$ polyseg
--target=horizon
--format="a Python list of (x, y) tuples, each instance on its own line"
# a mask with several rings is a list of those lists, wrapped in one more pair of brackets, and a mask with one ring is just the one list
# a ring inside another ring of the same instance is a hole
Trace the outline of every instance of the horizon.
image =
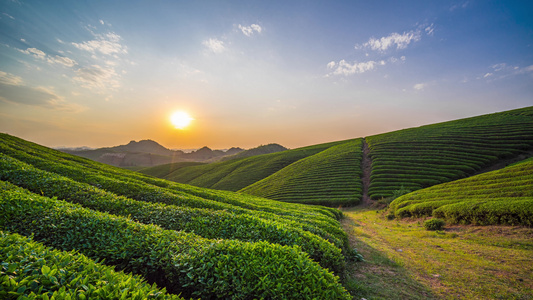
[[(92, 1), (88, 3), (64, 1), (44, 2), (16, 0), (0, 0), (0, 131), (49, 147), (110, 147), (150, 138), (168, 149), (227, 149), (233, 147), (248, 149), (274, 142), (290, 149), (368, 136), (387, 132), (526, 107), (533, 105), (533, 4), (529, 1), (412, 1), (400, 4), (393, 1), (354, 2), (350, 1), (233, 2), (227, 1), (132, 3), (125, 1)], [(170, 116), (179, 111), (188, 112), (190, 125), (173, 126)]]

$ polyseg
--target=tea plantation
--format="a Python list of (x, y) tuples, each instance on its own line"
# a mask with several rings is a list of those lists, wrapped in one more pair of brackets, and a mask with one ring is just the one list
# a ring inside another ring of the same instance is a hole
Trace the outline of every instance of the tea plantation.
[(395, 190), (406, 189), (412, 191), (442, 183), (467, 177), (500, 160), (521, 155), (528, 156), (533, 149), (533, 107), (526, 108), (454, 121), (413, 128), (367, 137), (372, 163), (371, 181), (368, 195), (373, 199), (392, 196)]
[[(341, 229), (338, 219), (342, 214), (336, 209), (278, 202), (252, 196), (205, 189), (184, 185), (101, 164), (46, 148), (2, 133), (0, 143), (0, 228), (2, 237), (34, 250), (25, 250), (19, 247), (17, 251), (32, 251), (31, 257), (40, 262), (34, 263), (15, 256), (11, 247), (2, 247), (3, 261), (1, 279), (6, 286), (10, 286), (7, 299), (35, 295), (74, 295), (117, 295), (117, 290), (95, 285), (88, 280), (113, 282), (110, 277), (129, 282), (120, 290), (120, 297), (157, 298), (170, 297), (166, 292), (192, 298), (227, 298), (244, 299), (255, 298), (292, 299), (296, 295), (306, 298), (335, 299), (351, 299), (337, 277), (343, 274), (345, 262), (344, 254), (348, 252), (346, 235)], [(123, 275), (102, 271), (99, 278), (97, 274), (86, 275), (84, 269), (105, 268), (96, 262), (102, 262), (118, 271), (136, 274), (130, 281)], [(65, 256), (76, 262), (78, 274), (70, 273), (50, 256)], [(53, 284), (70, 282), (60, 289), (39, 284), (44, 288), (36, 289), (31, 276)], [(79, 259), (64, 251), (76, 251)], [(76, 284), (79, 280), (83, 280), (80, 290)], [(16, 234), (32, 238), (22, 238)]]
[(486, 225), (512, 225), (533, 226), (533, 159), (502, 169), (443, 184), (438, 185), (408, 194), (398, 198), (390, 204), (390, 210), (396, 217), (418, 217), (433, 216), (445, 219), (450, 223), (456, 223)]
[(284, 168), (270, 176), (240, 190), (241, 192), (281, 201), (334, 206), (350, 206), (358, 204), (362, 196), (361, 168), (362, 150), (362, 139), (357, 139), (333, 146), (316, 154), (299, 160)]

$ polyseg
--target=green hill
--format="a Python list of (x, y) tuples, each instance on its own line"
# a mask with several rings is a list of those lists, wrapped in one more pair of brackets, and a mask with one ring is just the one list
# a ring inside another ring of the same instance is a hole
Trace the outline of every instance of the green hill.
[[(103, 261), (119, 270), (139, 275), (149, 282), (186, 297), (203, 298), (225, 297), (254, 298), (291, 297), (299, 294), (309, 298), (334, 299), (350, 299), (334, 273), (343, 274), (345, 262), (343, 253), (347, 253), (347, 238), (338, 220), (342, 213), (336, 209), (279, 202), (251, 196), (200, 188), (167, 181), (103, 164), (43, 147), (5, 134), (0, 134), (0, 228), (6, 232), (32, 237), (33, 241), (61, 251), (76, 251), (94, 260)], [(15, 266), (8, 272), (23, 272)], [(1, 248), (1, 255), (6, 255), (7, 248)], [(84, 273), (76, 275), (81, 278)]]
[(280, 170), (272, 175), (261, 180), (240, 190), (241, 192), (281, 201), (334, 206), (351, 206), (360, 202), (362, 195), (361, 169), (362, 147), (362, 139), (357, 139), (336, 145), (318, 153), (299, 160)]
[[(295, 149), (274, 153), (208, 164), (184, 167), (163, 177), (165, 179), (201, 187), (232, 191), (237, 191), (268, 176), (301, 159), (315, 154), (343, 142), (334, 142)], [(147, 172), (143, 170), (140, 172)]]
[(521, 163), (512, 165), (500, 170), (490, 172), (455, 181), (434, 186), (411, 193), (398, 198), (390, 204), (390, 210), (395, 216), (402, 217), (412, 216), (417, 217), (433, 216), (443, 218), (452, 223), (460, 223), (484, 225), (495, 224), (533, 226), (533, 160), (529, 159)]
[(442, 183), (460, 179), (474, 174), (498, 162), (509, 158), (524, 157), (530, 156), (533, 149), (533, 107), (520, 109), (470, 118), (413, 128), (367, 137), (372, 163), (371, 181), (369, 191), (370, 197), (374, 199), (392, 196), (395, 191), (406, 189), (412, 191)]

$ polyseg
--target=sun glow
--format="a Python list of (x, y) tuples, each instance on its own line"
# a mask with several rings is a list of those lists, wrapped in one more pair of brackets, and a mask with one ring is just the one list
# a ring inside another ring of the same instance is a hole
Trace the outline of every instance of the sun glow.
[(176, 129), (185, 129), (194, 119), (187, 112), (181, 111), (176, 111), (171, 115), (170, 120)]

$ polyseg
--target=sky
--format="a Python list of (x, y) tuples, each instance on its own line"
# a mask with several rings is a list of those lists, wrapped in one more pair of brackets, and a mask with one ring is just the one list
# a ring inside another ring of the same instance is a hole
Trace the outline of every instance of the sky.
[[(0, 131), (50, 147), (103, 147), (125, 144), (132, 140), (152, 139), (169, 148), (188, 149), (206, 146), (215, 149), (234, 147), (250, 148), (276, 142), (290, 148), (361, 137), (400, 129), (524, 107), (533, 105), (533, 1), (491, 1), (487, 0), (333, 1), (158, 1), (52, 1), (0, 0)], [(194, 119), (187, 128), (174, 128), (169, 119), (175, 111), (185, 111)]]

